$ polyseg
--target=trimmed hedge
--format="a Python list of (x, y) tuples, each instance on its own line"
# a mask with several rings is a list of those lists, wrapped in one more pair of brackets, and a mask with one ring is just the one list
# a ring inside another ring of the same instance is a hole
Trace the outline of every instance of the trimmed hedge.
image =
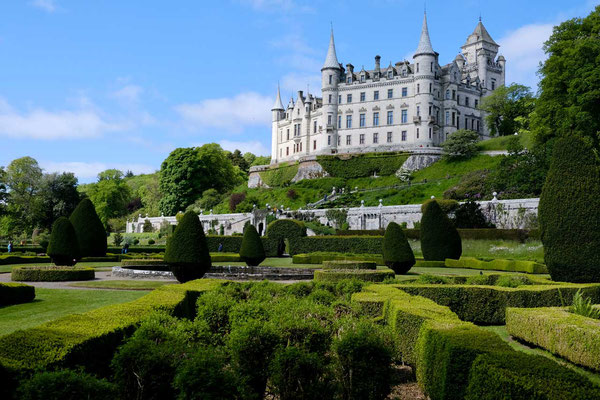
[(176, 316), (192, 318), (195, 316), (196, 302), (201, 293), (215, 288), (222, 283), (217, 280), (203, 279), (180, 285), (169, 285), (159, 288), (132, 302), (108, 306), (80, 314), (72, 314), (30, 329), (22, 330), (0, 337), (0, 370), (4, 370), (0, 377), (0, 388), (14, 388), (17, 381), (37, 370), (48, 370), (58, 368), (83, 368), (88, 372), (108, 377), (111, 372), (109, 366), (115, 351), (125, 338), (133, 333), (141, 321), (153, 311), (159, 309)]
[(127, 269), (133, 269), (155, 271), (170, 271), (168, 264), (161, 259), (131, 259), (127, 260), (121, 260), (121, 267)]
[(220, 262), (240, 262), (242, 261), (239, 254), (235, 253), (211, 253), (211, 259), (213, 263)]
[(393, 175), (399, 170), (410, 155), (406, 153), (396, 152), (398, 153), (391, 152), (387, 153), (378, 153), (356, 154), (350, 155), (346, 154), (342, 155), (325, 155), (317, 156), (317, 161), (331, 177), (349, 179), (373, 176), (376, 173), (381, 176), (386, 176)]
[(73, 266), (76, 262), (75, 260), (80, 258), (81, 254), (75, 231), (71, 222), (65, 217), (60, 217), (54, 222), (47, 251), (54, 264), (62, 266)]
[(0, 283), (0, 307), (4, 306), (24, 303), (29, 302), (34, 300), (35, 296), (35, 287), (23, 284), (13, 283)]
[[(376, 315), (396, 333), (396, 343), (403, 361), (416, 368), (417, 381), (426, 394), (433, 400), (444, 399), (464, 399), (466, 395), (481, 394), (481, 397), (467, 397), (471, 399), (503, 399), (514, 398), (506, 394), (507, 388), (533, 387), (541, 393), (541, 397), (526, 397), (557, 400), (565, 398), (577, 398), (569, 394), (570, 384), (561, 389), (560, 382), (549, 382), (556, 378), (566, 381), (574, 376), (572, 371), (552, 361), (539, 363), (538, 375), (529, 387), (525, 365), (538, 363), (539, 356), (533, 356), (515, 351), (496, 334), (482, 329), (470, 323), (461, 321), (457, 316), (447, 308), (425, 298), (409, 295), (395, 285), (370, 285), (352, 296), (352, 301), (369, 314)], [(518, 374), (503, 376), (507, 383), (498, 393), (493, 389), (499, 385), (491, 379), (480, 379), (480, 374), (485, 373), (482, 364), (486, 360), (506, 360), (505, 367), (515, 363)], [(584, 378), (575, 380), (579, 386), (577, 393), (588, 395), (578, 398), (597, 398), (598, 388), (593, 384)]]
[(375, 270), (377, 266), (376, 262), (360, 261), (338, 260), (334, 260), (332, 261), (326, 261), (322, 264), (324, 269), (335, 269), (342, 270), (340, 269), (363, 270)]
[(396, 277), (394, 271), (388, 269), (378, 270), (352, 269), (328, 269), (324, 270), (314, 270), (314, 280), (318, 282), (336, 282), (347, 279), (355, 279), (370, 282), (382, 282), (387, 279), (392, 279)]
[(526, 309), (508, 308), (506, 312), (506, 327), (509, 334), (519, 339), (545, 349), (566, 359), (576, 364), (582, 365), (593, 370), (600, 371), (600, 321), (572, 313), (562, 308), (542, 308)]
[(448, 258), (455, 259), (459, 259), (462, 253), (462, 244), (461, 239), (456, 229), (453, 224), (441, 208), (437, 201), (429, 201), (424, 204), (421, 222), (421, 235), (420, 239), (423, 256), (427, 261), (442, 261)]
[(0, 256), (0, 265), (23, 264), (48, 263), (52, 262), (51, 261), (50, 257), (44, 256), (28, 256), (8, 255)]
[[(133, 253), (164, 253), (167, 246), (130, 246), (128, 250), (128, 254)], [(120, 254), (123, 248), (119, 246), (108, 246), (108, 253), (116, 254)]]
[(586, 284), (554, 284), (550, 281), (530, 277), (529, 279), (534, 281), (535, 285), (526, 285), (515, 288), (496, 286), (456, 285), (421, 285), (417, 284), (399, 285), (402, 290), (410, 294), (426, 297), (441, 305), (448, 307), (464, 321), (473, 322), (480, 325), (504, 325), (506, 320), (506, 307), (528, 308), (560, 306), (564, 303), (570, 304), (575, 293), (580, 289), (586, 297), (592, 298), (592, 302), (600, 303), (600, 285)]
[(266, 258), (265, 251), (260, 237), (256, 229), (253, 225), (249, 225), (244, 229), (244, 233), (241, 247), (239, 255), (242, 260), (249, 266), (259, 266)]
[(391, 222), (386, 229), (383, 244), (383, 257), (385, 264), (397, 274), (405, 274), (414, 266), (416, 261), (411, 247), (402, 229), (398, 224)]
[(67, 267), (59, 266), (53, 267), (25, 266), (23, 267), (14, 267), (11, 271), (11, 280), (16, 281), (43, 282), (81, 281), (90, 280), (95, 279), (95, 272), (93, 268), (83, 267)]
[(548, 272), (545, 265), (532, 261), (498, 259), (490, 261), (485, 261), (472, 257), (463, 257), (458, 260), (450, 259), (445, 259), (445, 266), (451, 268), (458, 268), (501, 271), (512, 272), (520, 272), (532, 274), (547, 274)]
[(291, 163), (287, 165), (281, 165), (276, 167), (270, 168), (264, 171), (259, 172), (260, 177), (263, 182), (270, 187), (278, 187), (286, 185), (290, 183), (293, 178), (297, 175), (299, 168), (299, 163)]
[(307, 229), (303, 222), (295, 220), (285, 219), (281, 219), (272, 222), (268, 225), (266, 233), (268, 240), (274, 242), (270, 245), (277, 245), (277, 256), (283, 255), (285, 248), (285, 239), (288, 239), (289, 245), (289, 251), (291, 255), (300, 253), (296, 249), (297, 244), (299, 243), (301, 239), (307, 236)]
[(341, 253), (370, 254), (375, 254), (382, 255), (383, 246), (383, 237), (367, 236), (357, 236), (359, 237), (345, 236), (340, 237), (336, 236), (314, 236), (310, 237), (304, 237), (299, 239), (294, 242), (290, 241), (290, 255), (317, 252), (328, 252), (334, 250)]
[(465, 396), (465, 400), (503, 400), (507, 399), (516, 400), (546, 399), (567, 400), (600, 399), (600, 388), (591, 384), (587, 378), (567, 368), (561, 366), (554, 361), (542, 356), (523, 354), (518, 352), (505, 354), (486, 354), (478, 356), (472, 365), (469, 377), (469, 385)]
[(570, 135), (558, 139), (554, 146), (552, 160), (542, 192), (539, 207), (539, 219), (544, 247), (545, 262), (553, 280), (573, 282), (600, 282), (600, 228), (600, 177), (597, 156), (591, 146), (575, 135)]
[(107, 233), (105, 228), (97, 214), (93, 204), (89, 198), (84, 198), (77, 206), (71, 215), (69, 219), (74, 228), (82, 257), (101, 257), (106, 255), (107, 249)]
[(342, 261), (346, 260), (351, 261), (367, 261), (376, 263), (378, 265), (384, 265), (383, 258), (381, 255), (371, 254), (358, 254), (348, 253), (326, 252), (312, 252), (314, 253), (302, 254), (297, 254), (292, 257), (294, 264), (322, 264), (327, 261)]

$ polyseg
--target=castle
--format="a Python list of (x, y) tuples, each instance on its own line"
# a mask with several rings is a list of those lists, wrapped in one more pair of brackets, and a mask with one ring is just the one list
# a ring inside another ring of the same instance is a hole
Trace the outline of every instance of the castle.
[(459, 129), (470, 129), (479, 133), (482, 138), (489, 136), (479, 106), (481, 99), (500, 86), (505, 84), (505, 58), (498, 54), (499, 46), (492, 38), (480, 20), (475, 29), (462, 47), (462, 52), (449, 64), (440, 67), (438, 53), (434, 51), (430, 38), (425, 13), (419, 44), (413, 56), (413, 62), (404, 61), (381, 68), (381, 56), (376, 56), (374, 69), (356, 71), (352, 64), (341, 65), (338, 60), (332, 31), (327, 55), (322, 68), (322, 99), (299, 90), (296, 101), (292, 98), (285, 109), (282, 103), (279, 88), (272, 112), (272, 164), (312, 155), (397, 151), (440, 146), (448, 136)]

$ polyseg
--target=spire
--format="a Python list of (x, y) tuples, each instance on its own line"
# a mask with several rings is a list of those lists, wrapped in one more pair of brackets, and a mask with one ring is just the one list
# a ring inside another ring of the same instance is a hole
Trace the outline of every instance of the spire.
[(275, 103), (272, 109), (272, 111), (277, 110), (284, 110), (284, 108), (281, 100), (279, 83), (278, 82), (277, 97)]
[(494, 41), (489, 33), (483, 24), (480, 17), (479, 21), (474, 31), (471, 35), (469, 39), (473, 38), (471, 39), (474, 41), (484, 41), (492, 44), (498, 46), (496, 42)]
[(329, 46), (327, 54), (326, 59), (322, 68), (322, 70), (327, 69), (340, 69), (339, 63), (337, 58), (334, 40), (333, 29), (332, 27)]
[(425, 11), (424, 16), (422, 30), (420, 39), (418, 47), (413, 57), (413, 58), (419, 55), (424, 54), (428, 54), (435, 55), (431, 42), (429, 34), (427, 20), (427, 15)]

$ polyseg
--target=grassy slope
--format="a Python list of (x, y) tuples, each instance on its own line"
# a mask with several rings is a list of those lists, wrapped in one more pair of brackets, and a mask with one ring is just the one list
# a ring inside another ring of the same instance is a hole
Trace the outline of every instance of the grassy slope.
[(18, 329), (27, 329), (69, 314), (86, 312), (94, 309), (113, 304), (122, 303), (134, 300), (146, 294), (142, 291), (75, 290), (69, 289), (46, 289), (36, 288), (36, 298), (33, 302), (0, 308), (0, 335), (5, 335)]
[[(508, 144), (510, 140), (513, 136), (501, 136), (482, 141), (478, 145), (479, 151), (489, 151), (506, 150)], [(533, 136), (529, 133), (521, 133), (519, 137), (521, 144), (526, 148), (531, 148), (533, 144)]]

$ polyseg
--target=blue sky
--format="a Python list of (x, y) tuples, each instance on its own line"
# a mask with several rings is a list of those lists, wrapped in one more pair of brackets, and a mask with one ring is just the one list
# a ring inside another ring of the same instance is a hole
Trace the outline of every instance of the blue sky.
[[(172, 149), (215, 142), (230, 150), (237, 149), (268, 155), (270, 144), (270, 111), (279, 80), (285, 105), (291, 96), (308, 85), (319, 95), (320, 67), (325, 57), (331, 22), (334, 28), (338, 58), (344, 64), (350, 62), (357, 68), (372, 68), (375, 54), (381, 55), (383, 65), (410, 57), (418, 42), (424, 3), (400, 0), (361, 1), (239, 0), (204, 1), (106, 0), (7, 0), (0, 2), (0, 120), (0, 166), (25, 155), (35, 157), (47, 171), (74, 171), (82, 183), (93, 181), (97, 173), (108, 168), (130, 169), (137, 173), (153, 172)], [(431, 1), (427, 3), (431, 39), (442, 64), (452, 61), (481, 16), (492, 37), (502, 45), (500, 52), (507, 58), (507, 80), (536, 86), (536, 67), (543, 58), (541, 47), (555, 24), (572, 17), (588, 15), (598, 1), (580, 0), (485, 1), (481, 0)]]

